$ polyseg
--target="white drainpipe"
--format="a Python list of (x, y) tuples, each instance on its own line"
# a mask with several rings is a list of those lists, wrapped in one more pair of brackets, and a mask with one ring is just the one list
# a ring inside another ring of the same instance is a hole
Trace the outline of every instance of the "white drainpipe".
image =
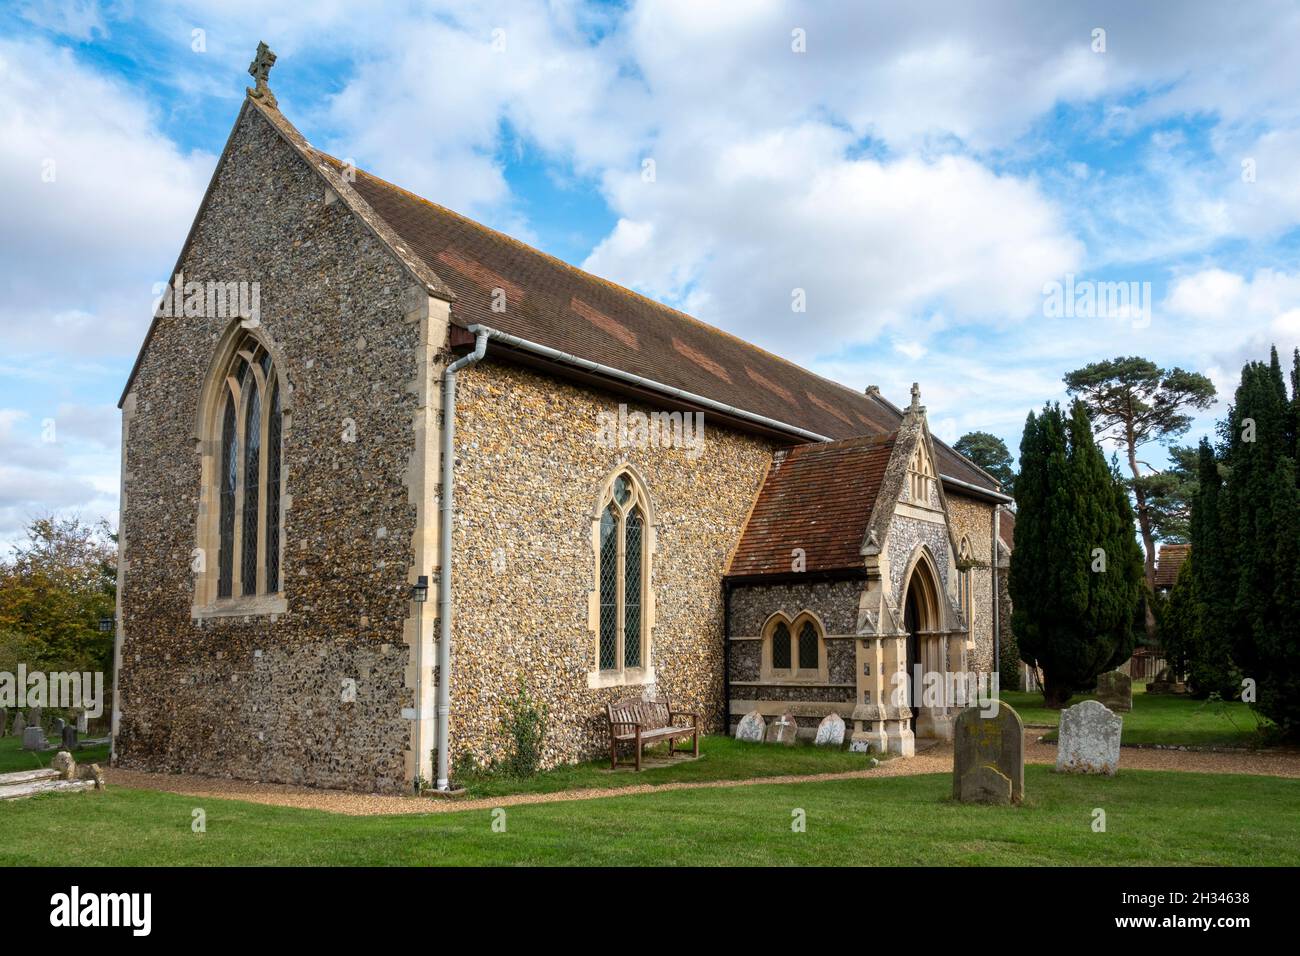
[(488, 336), (485, 330), (477, 329), (474, 351), (453, 362), (445, 369), (443, 377), (443, 427), (441, 433), (441, 500), (440, 505), (438, 599), (440, 624), (437, 657), (436, 739), (438, 747), (436, 788), (441, 791), (449, 790), (449, 765), (448, 722), (450, 706), (449, 681), (452, 608), (451, 575), (452, 552), (455, 400), (456, 372), (481, 360), (486, 352)]

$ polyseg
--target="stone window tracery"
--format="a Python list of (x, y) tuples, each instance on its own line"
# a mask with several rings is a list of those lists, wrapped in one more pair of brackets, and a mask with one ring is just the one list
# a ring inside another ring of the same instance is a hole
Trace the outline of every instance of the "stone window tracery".
[(597, 561), (598, 617), (596, 654), (598, 672), (606, 679), (644, 672), (649, 664), (647, 597), (650, 577), (649, 521), (650, 503), (644, 488), (631, 472), (623, 470), (607, 483), (601, 502), (598, 530)]
[(213, 374), (200, 423), (205, 475), (199, 533), (200, 541), (195, 555), (196, 609), (214, 613), (242, 611), (252, 613), (277, 610), (281, 592), (283, 493), (284, 472), (282, 458), (284, 402), (277, 369), (266, 346), (252, 334), (244, 331)]

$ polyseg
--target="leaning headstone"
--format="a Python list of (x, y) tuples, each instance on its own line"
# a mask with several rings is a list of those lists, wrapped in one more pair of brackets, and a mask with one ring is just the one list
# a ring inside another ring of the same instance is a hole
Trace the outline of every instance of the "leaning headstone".
[(83, 710), (78, 710), (76, 718), (76, 729), (79, 734), (84, 734), (88, 732), (88, 720), (86, 712)]
[(34, 706), (29, 709), (27, 717), (27, 726), (42, 726), (43, 718), (43, 708), (38, 706)]
[(821, 746), (842, 747), (845, 735), (845, 721), (837, 714), (832, 713), (826, 717), (819, 723), (814, 741), (816, 745)]
[(766, 727), (765, 721), (758, 711), (754, 710), (747, 714), (738, 722), (735, 733), (735, 740), (761, 743), (764, 739)]
[(793, 716), (788, 712), (780, 718), (767, 726), (765, 739), (767, 743), (776, 743), (789, 746), (794, 745), (797, 739), (797, 724)]
[(963, 802), (1000, 802), (1001, 785), (984, 770), (989, 767), (1006, 779), (1010, 786), (1006, 802), (1020, 803), (1023, 797), (1024, 767), (1023, 741), (1024, 737), (1023, 724), (1018, 714), (1004, 702), (998, 701), (995, 714), (985, 717), (980, 707), (965, 708), (955, 722), (954, 737), (953, 798)]
[(1122, 718), (1113, 713), (1098, 701), (1088, 700), (1062, 711), (1060, 715), (1058, 752), (1056, 766), (1056, 771), (1113, 775), (1117, 772), (1120, 755)]
[(75, 751), (78, 746), (78, 734), (74, 725), (65, 725), (62, 731), (61, 738), (61, 745), (64, 750)]
[(1130, 677), (1118, 671), (1110, 671), (1099, 675), (1097, 680), (1096, 697), (1104, 705), (1113, 712), (1129, 712), (1132, 708), (1132, 681)]
[(61, 780), (72, 780), (77, 778), (77, 766), (75, 760), (70, 753), (65, 750), (60, 750), (51, 761), (50, 768), (59, 771)]
[(63, 729), (66, 725), (66, 722), (61, 718), (55, 717), (52, 721), (51, 733), (61, 736)]
[(25, 717), (20, 709), (16, 714), (14, 720), (12, 732), (15, 737), (22, 738), (26, 725)]
[(40, 751), (46, 749), (47, 743), (43, 729), (38, 725), (33, 726), (27, 726), (24, 730), (22, 740), (22, 746), (23, 750)]

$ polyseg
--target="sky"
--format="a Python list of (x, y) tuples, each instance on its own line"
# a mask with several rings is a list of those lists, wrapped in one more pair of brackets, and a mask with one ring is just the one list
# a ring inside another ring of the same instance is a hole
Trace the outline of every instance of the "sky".
[[(1065, 397), (1062, 375), (1089, 362), (1132, 354), (1207, 374), (1229, 401), (1243, 362), (1300, 346), (1300, 10), (1295, 2), (1124, 2), (736, 3), (666, 0), (617, 4), (490, 2), (112, 2), (15, 2), (0, 8), (0, 551), (33, 517), (47, 513), (117, 520), (120, 423), (116, 403), (149, 323), (156, 284), (166, 281), (251, 80), (245, 72), (260, 39), (279, 55), (270, 79), (282, 110), (315, 146), (595, 273), (650, 295), (856, 389), (873, 383), (899, 405), (918, 381), (934, 433), (949, 442), (971, 429), (994, 432), (1015, 452), (1027, 412)], [(1106, 289), (1109, 282), (1137, 292), (1132, 304), (1055, 310), (1053, 289)], [(1197, 418), (1186, 442), (1210, 433), (1223, 401)]]

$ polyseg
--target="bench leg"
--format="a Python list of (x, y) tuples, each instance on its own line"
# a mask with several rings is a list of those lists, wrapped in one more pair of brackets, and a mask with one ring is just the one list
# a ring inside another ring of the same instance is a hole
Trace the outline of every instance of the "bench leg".
[(698, 727), (693, 736), (693, 756), (698, 758), (699, 754), (699, 734)]
[(617, 767), (617, 740), (611, 735), (610, 749), (611, 757), (611, 770), (615, 770)]
[(640, 772), (642, 768), (642, 755), (643, 745), (640, 730), (637, 730), (636, 745), (636, 771)]
[(674, 753), (674, 748), (675, 738), (670, 736), (668, 739), (668, 755), (671, 757)]

